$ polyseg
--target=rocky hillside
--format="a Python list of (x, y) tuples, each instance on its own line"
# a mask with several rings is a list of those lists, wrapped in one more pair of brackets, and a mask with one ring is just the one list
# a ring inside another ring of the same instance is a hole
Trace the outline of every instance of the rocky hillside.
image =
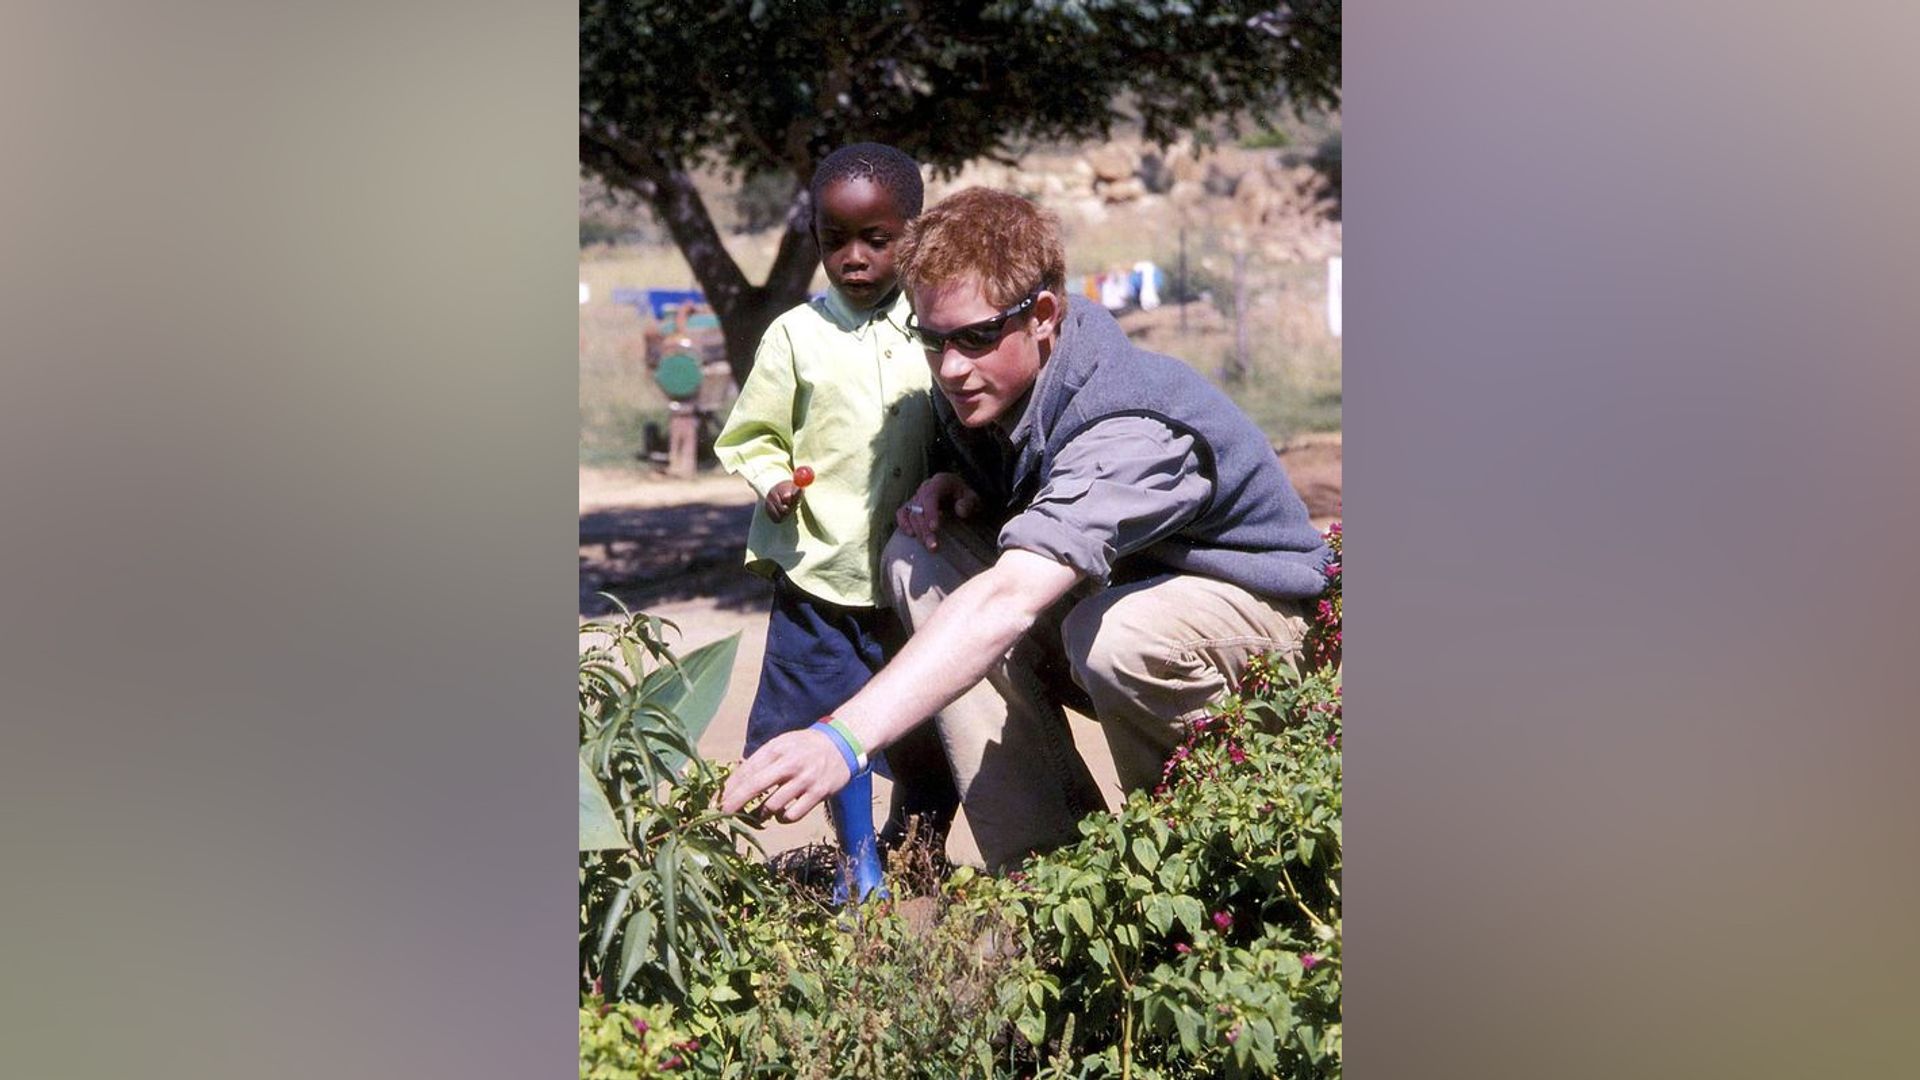
[(1340, 196), (1329, 174), (1285, 152), (1229, 146), (1205, 148), (1184, 141), (1164, 151), (1133, 141), (1120, 140), (1065, 153), (1033, 153), (1013, 165), (974, 162), (951, 179), (937, 179), (928, 186), (929, 204), (960, 187), (979, 185), (1017, 190), (1056, 211), (1069, 226), (1112, 227), (1134, 218), (1175, 219), (1187, 224), (1224, 230), (1244, 238), (1251, 253), (1269, 262), (1316, 262), (1341, 252)]

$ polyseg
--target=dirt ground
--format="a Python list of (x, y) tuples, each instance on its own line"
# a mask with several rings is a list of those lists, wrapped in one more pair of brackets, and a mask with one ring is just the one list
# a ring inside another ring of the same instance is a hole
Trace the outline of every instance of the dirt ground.
[[(715, 471), (690, 480), (670, 480), (650, 473), (582, 467), (579, 474), (579, 614), (583, 622), (614, 610), (600, 593), (612, 593), (632, 609), (657, 615), (678, 625), (677, 645), (685, 651), (737, 632), (741, 633), (732, 680), (719, 712), (699, 742), (701, 752), (712, 760), (737, 760), (762, 660), (770, 587), (743, 569), (744, 543), (756, 495), (745, 482)], [(1342, 486), (1340, 435), (1303, 436), (1280, 449), (1281, 458), (1314, 519), (1322, 527), (1338, 517)], [(760, 836), (769, 855), (831, 837), (824, 813), (818, 811), (795, 825), (770, 824)], [(1112, 802), (1118, 793), (1110, 758), (1096, 725), (1082, 717), (1072, 717), (1076, 742)], [(954, 862), (978, 864), (978, 854), (962, 817), (949, 842), (948, 855)], [(876, 816), (884, 815), (889, 784), (876, 779)]]

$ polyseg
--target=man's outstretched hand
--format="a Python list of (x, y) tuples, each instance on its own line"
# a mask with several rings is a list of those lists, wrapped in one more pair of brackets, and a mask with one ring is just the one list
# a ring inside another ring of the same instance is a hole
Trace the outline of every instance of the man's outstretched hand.
[(789, 823), (798, 821), (815, 806), (847, 784), (851, 778), (845, 760), (829, 738), (817, 731), (805, 729), (776, 737), (750, 756), (730, 777), (722, 790), (721, 811), (737, 814), (765, 792), (766, 797), (757, 810)]

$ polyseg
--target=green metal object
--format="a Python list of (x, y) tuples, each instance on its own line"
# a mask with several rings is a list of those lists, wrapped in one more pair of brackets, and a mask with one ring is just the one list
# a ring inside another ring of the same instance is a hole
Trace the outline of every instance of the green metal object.
[(701, 362), (689, 352), (680, 351), (663, 356), (654, 376), (658, 384), (671, 400), (684, 400), (694, 397), (699, 390), (702, 380)]

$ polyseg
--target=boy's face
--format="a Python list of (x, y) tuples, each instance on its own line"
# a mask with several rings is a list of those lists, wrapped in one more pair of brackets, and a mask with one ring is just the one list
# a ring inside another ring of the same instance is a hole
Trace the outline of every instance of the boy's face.
[(864, 177), (839, 180), (824, 189), (814, 215), (814, 234), (828, 278), (856, 308), (872, 308), (893, 291), (897, 280), (893, 249), (906, 224), (891, 194), (882, 186)]
[[(1010, 412), (1033, 387), (1057, 333), (1060, 301), (1051, 291), (1039, 291), (1030, 309), (1001, 325), (1004, 332), (993, 345), (970, 350), (951, 340), (940, 351), (925, 351), (935, 381), (963, 425), (975, 429), (1000, 420), (1004, 425), (1018, 418)], [(996, 318), (1003, 312), (987, 300), (977, 278), (967, 277), (913, 290), (911, 298), (916, 323), (941, 334)]]

